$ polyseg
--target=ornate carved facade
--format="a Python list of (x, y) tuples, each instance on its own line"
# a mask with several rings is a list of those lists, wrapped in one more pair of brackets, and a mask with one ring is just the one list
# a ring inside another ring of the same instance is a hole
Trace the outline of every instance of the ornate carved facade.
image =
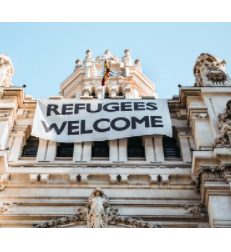
[[(231, 227), (231, 149), (230, 145), (231, 129), (231, 116), (230, 108), (231, 100), (230, 79), (225, 70), (225, 62), (209, 54), (202, 54), (198, 57), (194, 69), (196, 84), (189, 87), (181, 87), (179, 95), (168, 100), (169, 109), (173, 128), (173, 138), (157, 135), (136, 137), (99, 142), (69, 143), (58, 143), (33, 137), (31, 133), (36, 105), (36, 101), (33, 97), (25, 95), (25, 89), (12, 86), (13, 65), (8, 56), (1, 54), (0, 61), (0, 227), (87, 227), (91, 228), (132, 227), (140, 228), (173, 227)], [(51, 100), (64, 98), (85, 100), (94, 99), (157, 99), (155, 84), (145, 76), (139, 59), (133, 61), (130, 49), (126, 49), (122, 60), (107, 49), (102, 56), (94, 57), (92, 50), (87, 50), (85, 60), (76, 60), (73, 73), (61, 84), (61, 91), (59, 96), (50, 97)], [(110, 63), (111, 74), (104, 88), (101, 85), (104, 58)]]

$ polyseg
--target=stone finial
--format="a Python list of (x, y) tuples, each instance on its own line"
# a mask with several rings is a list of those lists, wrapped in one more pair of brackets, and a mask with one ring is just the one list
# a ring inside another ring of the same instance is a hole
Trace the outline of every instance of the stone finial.
[(9, 87), (13, 85), (12, 82), (12, 77), (14, 73), (14, 70), (13, 65), (9, 57), (5, 54), (0, 54), (0, 86), (5, 87)]
[(110, 61), (111, 62), (119, 62), (119, 57), (115, 55), (112, 54), (110, 50), (106, 50), (104, 54), (103, 59), (106, 59)]
[(131, 53), (130, 49), (125, 49), (124, 54), (126, 55), (122, 58), (122, 62), (124, 62), (124, 66), (126, 67), (131, 66), (133, 65), (133, 61), (130, 55)]
[(91, 57), (93, 52), (89, 49), (86, 51), (86, 57)]
[(75, 71), (79, 68), (83, 66), (82, 63), (83, 62), (79, 59), (78, 58), (75, 62), (75, 67), (74, 71)]
[(92, 51), (88, 49), (86, 52), (86, 56), (83, 62), (83, 63), (85, 67), (89, 67), (92, 66), (93, 61), (94, 63), (94, 58), (92, 56), (93, 51), (92, 53)]
[(110, 50), (106, 50), (104, 54), (105, 55), (111, 55), (111, 54)]
[(140, 59), (136, 59), (135, 62), (135, 66), (141, 70), (142, 72), (141, 61)]
[(131, 53), (131, 50), (129, 49), (125, 49), (124, 53), (125, 55), (125, 56), (129, 57)]
[(96, 63), (102, 63), (103, 62), (103, 58), (101, 56), (97, 56), (96, 59)]

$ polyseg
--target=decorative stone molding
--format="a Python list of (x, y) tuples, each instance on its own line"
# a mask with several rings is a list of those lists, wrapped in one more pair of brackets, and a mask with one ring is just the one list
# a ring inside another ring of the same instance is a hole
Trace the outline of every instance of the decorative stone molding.
[(92, 88), (89, 86), (85, 86), (83, 90), (83, 96), (90, 96)]
[(222, 61), (215, 57), (211, 55), (206, 53), (202, 53), (198, 58), (195, 64), (194, 68), (195, 82), (195, 86), (231, 86), (231, 79), (225, 71), (225, 67), (226, 63), (225, 60)]
[(14, 73), (14, 70), (13, 65), (9, 57), (5, 54), (0, 54), (0, 86), (3, 87), (9, 87), (13, 85), (12, 82), (12, 77)]
[(38, 174), (30, 174), (29, 179), (30, 183), (33, 183), (38, 182)]
[(110, 183), (128, 183), (128, 176), (130, 175), (123, 174), (119, 175), (121, 174), (113, 174), (111, 175), (110, 176)]
[(17, 205), (20, 203), (8, 202), (0, 202), (0, 214), (2, 214), (9, 211), (9, 209), (15, 205)]
[(4, 203), (0, 202), (0, 214), (4, 213), (8, 211), (8, 206)]
[(220, 131), (218, 137), (217, 136), (214, 142), (215, 142), (215, 146), (218, 147), (231, 147), (231, 100), (227, 102), (226, 106), (226, 110), (224, 114), (220, 114), (218, 115), (219, 123), (219, 129)]
[(0, 113), (0, 118), (8, 118), (11, 114), (12, 113)]
[(164, 183), (168, 183), (169, 181), (169, 175), (161, 175), (161, 181)]
[(47, 183), (49, 180), (49, 174), (41, 174), (40, 177), (40, 182), (45, 183)]
[(161, 176), (157, 175), (152, 175), (154, 174), (148, 176), (150, 176), (150, 181), (151, 185), (153, 183), (158, 183), (160, 179), (158, 178)]
[(194, 217), (203, 217), (208, 216), (207, 210), (206, 209), (204, 205), (200, 204), (201, 205), (184, 205), (184, 209), (186, 210), (190, 210), (189, 211), (188, 213), (192, 215)]
[(0, 191), (3, 191), (4, 189), (4, 187), (2, 179), (2, 175), (0, 173)]
[(223, 179), (227, 176), (231, 175), (231, 165), (221, 165), (219, 166), (203, 166), (199, 167), (198, 172), (198, 176), (194, 177), (194, 180), (196, 184), (196, 190), (197, 192), (201, 192), (203, 191), (203, 187), (205, 180), (212, 180)]
[(121, 224), (127, 226), (137, 228), (160, 228), (160, 225), (156, 225), (146, 222), (139, 218), (136, 219), (128, 217), (120, 216), (118, 213), (118, 209), (111, 207), (108, 202), (108, 199), (103, 190), (97, 187), (91, 194), (88, 204), (84, 208), (78, 209), (78, 213), (74, 215), (66, 217), (59, 218), (55, 218), (51, 221), (40, 224), (34, 224), (33, 226), (36, 228), (56, 228), (72, 224), (78, 224), (82, 223), (87, 224), (87, 228), (105, 228), (109, 225), (117, 225)]
[(193, 118), (202, 119), (208, 119), (209, 117), (208, 113), (198, 113), (200, 114), (196, 114), (192, 115), (195, 117)]

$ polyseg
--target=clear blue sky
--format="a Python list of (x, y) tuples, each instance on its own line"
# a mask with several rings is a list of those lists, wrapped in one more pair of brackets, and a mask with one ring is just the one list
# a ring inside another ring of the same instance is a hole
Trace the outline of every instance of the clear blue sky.
[(156, 89), (160, 98), (169, 98), (179, 93), (178, 83), (184, 86), (192, 86), (194, 82), (193, 67), (196, 60), (199, 55), (207, 52), (227, 61), (227, 72), (231, 75), (231, 23), (0, 23), (0, 53), (7, 53), (13, 61), (15, 71), (13, 82), (15, 86), (27, 85), (26, 92), (27, 95), (32, 95), (36, 98), (45, 98), (53, 95), (57, 95), (60, 89), (60, 83), (73, 72), (76, 58), (84, 59), (86, 49), (92, 49), (94, 57), (102, 55), (107, 48), (114, 54), (122, 58), (124, 49), (131, 48), (133, 61), (138, 58), (141, 59), (144, 73), (156, 84)]

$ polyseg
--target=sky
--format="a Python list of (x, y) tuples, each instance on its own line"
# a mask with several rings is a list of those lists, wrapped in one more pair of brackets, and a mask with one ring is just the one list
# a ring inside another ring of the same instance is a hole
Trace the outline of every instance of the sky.
[(109, 49), (114, 55), (118, 55), (120, 58), (124, 56), (124, 49), (130, 48), (133, 60), (141, 59), (144, 74), (155, 84), (159, 98), (172, 98), (173, 95), (179, 95), (179, 89), (178, 84), (185, 86), (193, 86), (194, 82), (193, 67), (198, 56), (202, 53), (209, 53), (219, 58), (227, 60), (227, 72), (231, 75), (231, 23), (0, 23), (0, 53), (6, 53), (11, 59), (13, 63), (15, 72), (13, 79), (14, 86), (21, 86), (26, 83), (26, 95), (31, 95), (35, 98), (47, 98), (54, 95), (58, 95), (60, 88), (60, 84), (73, 72), (76, 59), (84, 60), (85, 56), (85, 51), (90, 48), (93, 52), (93, 57), (102, 56), (105, 50)]

